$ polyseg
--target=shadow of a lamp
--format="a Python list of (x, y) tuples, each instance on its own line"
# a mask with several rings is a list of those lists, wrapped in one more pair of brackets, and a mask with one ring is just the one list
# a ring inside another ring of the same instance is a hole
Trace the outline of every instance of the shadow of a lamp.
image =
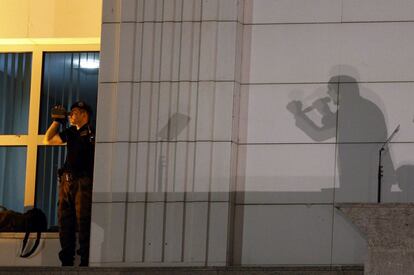
[[(190, 118), (189, 116), (176, 112), (169, 118), (167, 124), (157, 133), (157, 137), (160, 138), (160, 141), (172, 141), (176, 140), (179, 135), (187, 126), (189, 124)], [(163, 174), (167, 167), (168, 160), (167, 156), (168, 152), (164, 152), (163, 147), (164, 147), (162, 142), (161, 146), (160, 155), (158, 161), (158, 175), (157, 188), (157, 192), (162, 192), (163, 182)]]

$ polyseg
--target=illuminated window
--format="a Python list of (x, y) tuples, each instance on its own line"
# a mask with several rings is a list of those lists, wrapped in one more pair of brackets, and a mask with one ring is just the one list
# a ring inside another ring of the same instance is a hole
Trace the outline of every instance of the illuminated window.
[(0, 44), (0, 204), (13, 210), (21, 212), (26, 208), (36, 206), (44, 210), (48, 217), (50, 226), (57, 225), (57, 169), (63, 164), (66, 151), (65, 146), (46, 146), (42, 144), (43, 136), (51, 122), (50, 115), (50, 108), (56, 104), (62, 104), (68, 109), (76, 100), (84, 100), (92, 106), (94, 113), (91, 122), (95, 125), (99, 62), (99, 41), (83, 39), (72, 40), (67, 43), (63, 39), (28, 42), (24, 44)]
[[(29, 105), (30, 95), (31, 61), (32, 57), (31, 53), (0, 53), (0, 135), (18, 135), (27, 134), (28, 130)], [(23, 211), (24, 207), (25, 178), (26, 160), (26, 146), (21, 146), (17, 147), (12, 145), (25, 145), (18, 142), (12, 144), (0, 144), (0, 205), (16, 211)]]
[(0, 149), (0, 205), (15, 211), (20, 211), (20, 212), (24, 210), (24, 197), (25, 177), (25, 173), (21, 172), (25, 170), (26, 162), (26, 147), (2, 146)]
[(30, 90), (31, 64), (31, 53), (0, 53), (0, 119), (0, 134), (5, 135), (27, 134)]
[[(39, 133), (44, 134), (51, 123), (50, 113), (50, 109), (57, 104), (63, 105), (68, 111), (73, 103), (79, 100), (87, 102), (95, 111), (90, 119), (93, 129), (95, 125), (96, 101), (97, 97), (98, 79), (99, 53), (93, 52), (83, 52), (67, 53), (44, 53), (39, 121)], [(42, 146), (38, 148), (36, 178), (36, 197), (35, 204), (45, 212), (48, 218), (49, 224), (53, 225), (57, 225), (57, 201), (58, 197), (57, 178), (57, 169), (63, 166), (64, 160), (66, 153), (65, 147), (61, 146)]]

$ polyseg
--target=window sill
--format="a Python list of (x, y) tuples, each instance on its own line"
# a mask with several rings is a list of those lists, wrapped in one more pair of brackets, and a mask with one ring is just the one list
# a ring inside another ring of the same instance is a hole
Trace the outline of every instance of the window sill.
[[(0, 232), (0, 239), (23, 239), (25, 234), (24, 232)], [(59, 239), (59, 233), (57, 232), (42, 232), (41, 238), (44, 239)], [(30, 236), (31, 239), (36, 237), (37, 234), (32, 232)]]

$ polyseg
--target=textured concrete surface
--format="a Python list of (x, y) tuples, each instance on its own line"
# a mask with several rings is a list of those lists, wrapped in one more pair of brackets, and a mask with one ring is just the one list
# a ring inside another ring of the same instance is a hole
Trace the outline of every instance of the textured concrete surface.
[(37, 275), (94, 275), (131, 275), (135, 274), (146, 275), (190, 275), (194, 274), (199, 275), (281, 275), (363, 275), (363, 266), (290, 266), (288, 267), (280, 266), (278, 267), (219, 267), (199, 268), (195, 267), (159, 268), (138, 268), (128, 267), (100, 268), (96, 267), (86, 268), (68, 268), (46, 267), (0, 267), (0, 275), (34, 274)]
[(379, 204), (369, 203), (353, 203), (348, 204), (342, 203), (335, 206), (342, 212), (354, 223), (367, 239), (368, 245), (368, 256), (365, 265), (365, 274), (387, 274), (410, 275), (414, 274), (414, 203), (383, 203)]

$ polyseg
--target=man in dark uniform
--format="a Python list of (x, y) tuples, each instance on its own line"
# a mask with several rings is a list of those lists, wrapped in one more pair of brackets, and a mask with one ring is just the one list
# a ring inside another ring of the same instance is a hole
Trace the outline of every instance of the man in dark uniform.
[(90, 233), (91, 211), (92, 189), (93, 165), (94, 161), (94, 135), (89, 124), (92, 111), (89, 105), (82, 101), (78, 101), (71, 106), (71, 110), (68, 115), (71, 126), (58, 133), (59, 126), (65, 122), (66, 118), (66, 110), (61, 106), (55, 106), (52, 110), (52, 117), (54, 120), (45, 134), (44, 143), (46, 144), (57, 145), (66, 143), (67, 147), (67, 155), (64, 165), (59, 171), (59, 202), (58, 211), (59, 233), (61, 248), (59, 256), (63, 266), (73, 266), (76, 246), (76, 231), (78, 231), (79, 237), (79, 248), (78, 253), (81, 258), (80, 266), (88, 266), (89, 262), (89, 247)]

